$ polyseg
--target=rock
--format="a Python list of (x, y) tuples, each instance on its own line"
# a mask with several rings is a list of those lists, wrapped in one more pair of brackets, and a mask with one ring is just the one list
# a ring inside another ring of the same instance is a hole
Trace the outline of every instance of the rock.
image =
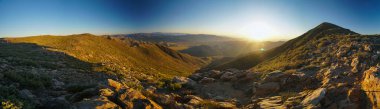
[(380, 69), (377, 65), (377, 67), (372, 67), (364, 72), (363, 81), (361, 83), (362, 88), (365, 93), (366, 94), (368, 98), (367, 97), (369, 103), (366, 105), (368, 105), (372, 108), (380, 108), (380, 94), (378, 93), (380, 90)]
[(25, 89), (24, 89), (20, 91), (19, 90), (19, 94), (21, 98), (26, 99), (33, 100), (36, 96), (32, 94), (29, 90)]
[(328, 109), (338, 109), (338, 105), (335, 103), (331, 104), (331, 105), (326, 108)]
[(282, 109), (286, 108), (282, 106), (282, 97), (280, 96), (272, 96), (274, 97), (265, 98), (258, 102), (257, 104), (258, 104), (260, 109)]
[(98, 95), (99, 91), (94, 88), (88, 88), (90, 89), (86, 89), (81, 92), (77, 93), (76, 93), (69, 98), (68, 100), (71, 102), (77, 102), (83, 100), (85, 98), (90, 98), (94, 96)]
[(184, 98), (190, 101), (187, 103), (193, 106), (197, 106), (200, 105), (203, 100), (203, 99), (197, 96), (191, 95), (186, 95)]
[(208, 77), (217, 79), (218, 78), (223, 74), (221, 71), (216, 70), (212, 70), (208, 72)]
[(237, 107), (235, 105), (229, 102), (218, 102), (218, 106), (220, 106), (217, 108), (224, 109), (234, 109)]
[(279, 82), (281, 78), (281, 77), (285, 75), (282, 71), (276, 70), (278, 71), (274, 71), (266, 75), (265, 76), (263, 80), (263, 82)]
[(312, 93), (305, 97), (303, 101), (300, 103), (303, 104), (305, 106), (312, 105), (314, 106), (318, 105), (321, 100), (325, 97), (326, 93), (326, 88), (321, 88), (314, 90)]
[(197, 83), (193, 80), (189, 78), (185, 77), (183, 77), (175, 76), (172, 81), (175, 83), (178, 83), (183, 85), (187, 85), (191, 87), (194, 87), (196, 84)]
[(162, 96), (158, 96), (158, 102), (162, 104), (170, 104), (173, 100), (171, 96), (169, 95), (160, 95)]
[(78, 109), (121, 109), (121, 107), (114, 103), (108, 100), (107, 97), (104, 97), (98, 96), (90, 99), (86, 99), (80, 102), (74, 104), (74, 108), (75, 107)]
[(206, 77), (205, 77), (199, 81), (199, 83), (204, 84), (206, 84), (211, 83), (215, 81), (215, 79)]
[(227, 72), (223, 74), (220, 78), (220, 79), (224, 81), (228, 81), (234, 78), (235, 78), (234, 73), (230, 72)]
[(367, 44), (365, 45), (364, 46), (364, 50), (367, 51), (372, 51), (372, 49), (371, 45)]
[(115, 88), (116, 91), (120, 90), (123, 86), (122, 84), (114, 80), (110, 79), (108, 79), (108, 85), (114, 88)]
[(256, 90), (254, 94), (257, 96), (261, 96), (269, 94), (278, 92), (280, 88), (280, 84), (276, 82), (270, 82), (266, 83), (260, 84), (253, 90)]
[(66, 100), (65, 101), (64, 96), (56, 98), (55, 98), (46, 102), (43, 104), (43, 108), (48, 109), (69, 109), (71, 108), (71, 104)]
[(58, 79), (52, 79), (53, 86), (52, 84), (53, 89), (63, 89), (63, 88), (65, 84), (65, 83), (62, 82), (57, 80)]
[(146, 99), (134, 99), (133, 102), (133, 109), (155, 109), (153, 105), (150, 100)]
[(0, 80), (3, 80), (4, 74), (2, 73), (0, 73)]
[(146, 91), (150, 93), (154, 93), (155, 92), (157, 88), (153, 86), (149, 86), (149, 87), (145, 89)]
[(353, 59), (352, 58), (351, 66), (353, 67), (358, 66), (359, 62), (359, 58), (357, 57)]
[(106, 96), (106, 97), (110, 96), (114, 96), (114, 91), (110, 90), (112, 89), (106, 88), (105, 89), (101, 89), (99, 90), (100, 92), (101, 97), (102, 96)]
[(198, 81), (202, 79), (202, 77), (200, 73), (195, 73), (189, 76), (189, 78), (193, 80)]

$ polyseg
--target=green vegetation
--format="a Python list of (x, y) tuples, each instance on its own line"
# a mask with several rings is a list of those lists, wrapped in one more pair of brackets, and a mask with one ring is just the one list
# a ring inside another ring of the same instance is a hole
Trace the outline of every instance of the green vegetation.
[(4, 72), (4, 76), (13, 81), (16, 82), (25, 87), (34, 88), (34, 89), (39, 88), (49, 87), (51, 84), (51, 78), (45, 75), (39, 75), (33, 74), (26, 72), (15, 72), (7, 71), (9, 72)]

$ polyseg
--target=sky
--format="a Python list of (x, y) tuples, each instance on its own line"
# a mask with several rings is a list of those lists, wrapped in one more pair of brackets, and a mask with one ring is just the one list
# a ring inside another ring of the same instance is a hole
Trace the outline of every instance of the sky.
[(106, 34), (116, 34), (146, 32), (194, 33), (195, 34), (211, 34), (235, 37), (243, 37), (255, 40), (284, 40), (296, 37), (323, 22), (330, 22), (362, 34), (375, 34), (380, 33), (380, 0), (0, 0), (0, 37), (12, 37), (42, 35), (64, 35), (85, 33), (89, 33), (101, 35)]

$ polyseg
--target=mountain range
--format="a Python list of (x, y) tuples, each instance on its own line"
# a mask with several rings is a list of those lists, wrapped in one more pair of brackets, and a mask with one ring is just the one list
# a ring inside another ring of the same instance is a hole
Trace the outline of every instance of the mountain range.
[(352, 108), (356, 109), (369, 108), (379, 108), (380, 103), (378, 94), (380, 66), (380, 35), (362, 35), (331, 23), (324, 22), (300, 36), (285, 42), (249, 42), (233, 38), (199, 34), (161, 33), (142, 33), (122, 35), (110, 35), (98, 36), (90, 34), (77, 34), (66, 36), (38, 36), (15, 38), (0, 38), (0, 98), (2, 108), (40, 108), (77, 109), (108, 108), (139, 109), (192, 109), (196, 108), (217, 109), (233, 109), (237, 108), (250, 109), (280, 109), (289, 108), (293, 109), (306, 108), (316, 109), (320, 108), (337, 109)]

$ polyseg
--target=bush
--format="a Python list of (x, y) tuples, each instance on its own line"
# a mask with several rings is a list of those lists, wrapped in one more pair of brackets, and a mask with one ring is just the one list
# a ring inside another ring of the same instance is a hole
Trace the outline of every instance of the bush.
[(182, 88), (182, 85), (179, 83), (170, 83), (169, 86), (170, 89), (173, 90), (178, 90)]
[(51, 78), (46, 75), (41, 75), (43, 74), (37, 75), (27, 72), (17, 72), (7, 71), (9, 72), (4, 72), (4, 76), (13, 81), (16, 82), (20, 83), (20, 85), (25, 86), (23, 87), (34, 88), (34, 89), (39, 88), (47, 87), (51, 86)]
[(1, 105), (0, 109), (16, 109), (27, 108), (25, 109), (33, 108), (34, 106), (34, 104), (29, 101), (23, 99), (18, 96), (18, 89), (13, 86), (4, 86), (0, 85), (0, 99)]

